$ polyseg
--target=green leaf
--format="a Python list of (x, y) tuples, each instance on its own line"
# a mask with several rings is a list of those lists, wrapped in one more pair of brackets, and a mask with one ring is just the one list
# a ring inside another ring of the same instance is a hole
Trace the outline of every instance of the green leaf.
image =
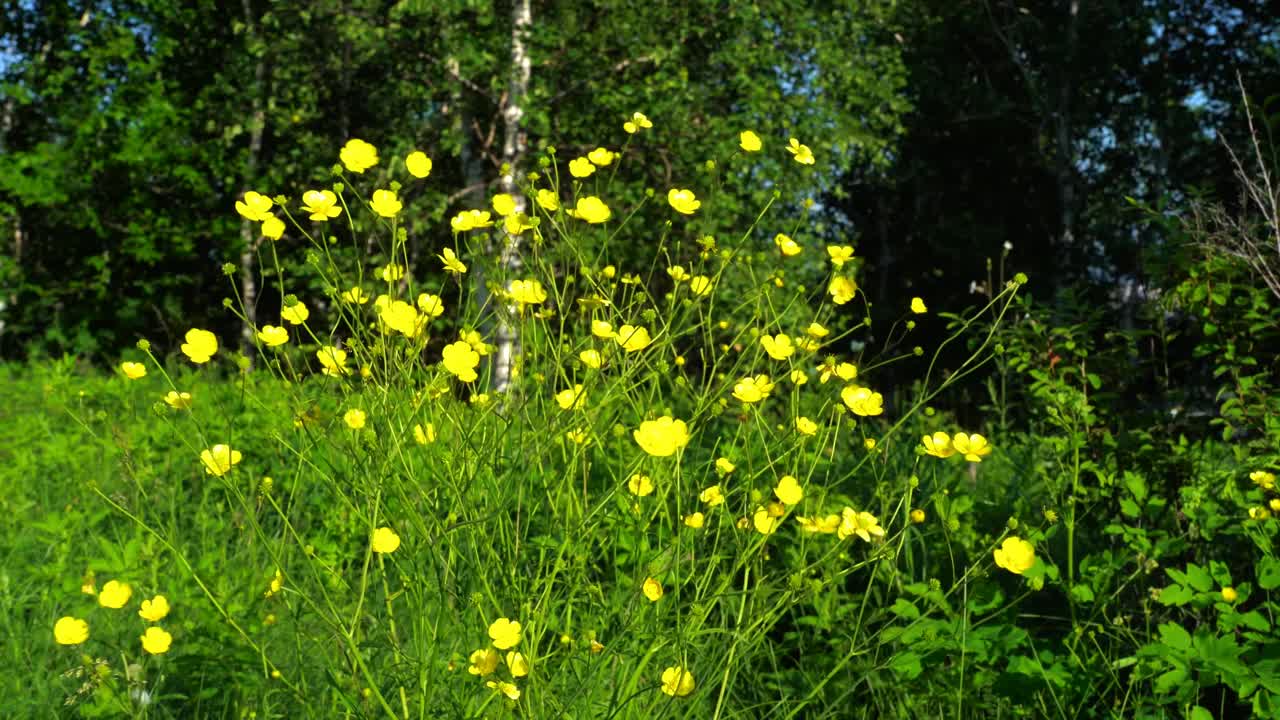
[(1175, 584), (1166, 587), (1161, 590), (1159, 594), (1158, 601), (1163, 604), (1172, 606), (1175, 605), (1179, 606), (1188, 603), (1194, 597), (1194, 593), (1189, 589), (1183, 586)]
[(898, 598), (890, 608), (890, 611), (902, 618), (909, 619), (915, 619), (919, 617), (921, 613), (916, 605), (910, 601), (903, 598)]
[(1157, 678), (1154, 684), (1154, 688), (1158, 694), (1165, 695), (1185, 685), (1188, 679), (1186, 668), (1177, 667), (1164, 673)]
[(1213, 715), (1208, 710), (1201, 706), (1197, 705), (1193, 707), (1188, 715), (1188, 720), (1214, 720)]
[(922, 671), (922, 665), (920, 656), (914, 652), (908, 651), (897, 653), (889, 664), (889, 668), (898, 674), (903, 676), (908, 679), (913, 679), (919, 676)]
[(1161, 641), (1167, 646), (1173, 649), (1186, 651), (1190, 649), (1192, 644), (1192, 638), (1188, 631), (1180, 625), (1171, 622), (1160, 624), (1158, 630), (1161, 637)]
[(1188, 583), (1196, 590), (1202, 592), (1208, 592), (1212, 590), (1214, 585), (1212, 578), (1206, 569), (1196, 564), (1192, 563), (1187, 566), (1187, 574)]
[(1076, 584), (1071, 589), (1071, 594), (1076, 601), (1082, 603), (1087, 603), (1091, 602), (1095, 599), (1095, 595), (1093, 591), (1088, 585), (1082, 584)]
[(1259, 586), (1265, 590), (1271, 590), (1280, 587), (1280, 560), (1273, 556), (1269, 556), (1262, 559), (1257, 566)]

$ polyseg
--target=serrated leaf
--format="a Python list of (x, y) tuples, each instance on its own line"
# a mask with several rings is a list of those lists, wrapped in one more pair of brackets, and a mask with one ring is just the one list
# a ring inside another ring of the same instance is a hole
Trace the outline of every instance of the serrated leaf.
[(1168, 622), (1160, 625), (1158, 629), (1162, 642), (1169, 647), (1178, 650), (1190, 650), (1192, 643), (1192, 639), (1190, 633), (1184, 628), (1176, 623)]
[(889, 668), (898, 674), (908, 679), (913, 679), (919, 676), (922, 671), (922, 663), (919, 655), (913, 652), (905, 651), (897, 654), (889, 664)]
[(1195, 594), (1188, 588), (1177, 584), (1164, 587), (1159, 594), (1158, 601), (1163, 604), (1168, 606), (1183, 605), (1191, 601)]
[(907, 619), (915, 619), (919, 617), (921, 613), (916, 605), (910, 601), (903, 598), (898, 598), (889, 609), (897, 616)]
[(1262, 589), (1271, 590), (1280, 587), (1280, 559), (1273, 557), (1265, 557), (1259, 563), (1257, 567), (1259, 585)]
[(1196, 564), (1192, 563), (1187, 566), (1186, 578), (1189, 584), (1196, 590), (1202, 592), (1208, 592), (1212, 590), (1214, 585), (1212, 578), (1206, 569)]

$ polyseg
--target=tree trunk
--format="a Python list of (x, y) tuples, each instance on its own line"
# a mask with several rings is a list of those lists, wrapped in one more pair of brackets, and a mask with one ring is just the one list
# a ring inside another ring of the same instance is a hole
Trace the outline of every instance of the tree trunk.
[[(511, 73), (505, 106), (502, 113), (504, 125), (504, 139), (501, 163), (502, 173), (499, 183), (500, 191), (511, 195), (515, 201), (515, 212), (527, 212), (526, 200), (517, 183), (520, 171), (527, 148), (527, 136), (523, 126), (524, 106), (531, 74), (531, 61), (525, 41), (532, 24), (530, 0), (515, 0), (512, 12), (511, 59)], [(493, 372), (493, 385), (496, 392), (505, 392), (512, 381), (515, 359), (519, 352), (520, 341), (517, 328), (513, 321), (511, 308), (507, 307), (497, 311), (496, 353)], [(509, 275), (521, 266), (519, 237), (509, 237), (499, 254), (499, 268), (502, 275)]]
[(1060, 207), (1059, 230), (1059, 252), (1068, 253), (1075, 244), (1074, 230), (1075, 221), (1076, 188), (1075, 184), (1076, 160), (1073, 144), (1071, 114), (1071, 99), (1074, 88), (1070, 69), (1073, 65), (1077, 50), (1078, 22), (1080, 0), (1069, 0), (1067, 24), (1065, 31), (1063, 56), (1059, 60), (1059, 76), (1057, 106), (1055, 115), (1056, 171)]
[[(257, 323), (256, 307), (257, 301), (257, 285), (255, 275), (257, 243), (258, 237), (252, 222), (242, 218), (240, 230), (243, 247), (240, 260), (241, 293), (245, 319), (241, 329), (240, 350), (252, 367), (255, 347), (254, 334)], [(252, 100), (249, 151), (246, 167), (246, 182), (241, 195), (253, 188), (249, 187), (256, 176), (262, 147), (265, 128), (265, 87), (267, 66), (265, 51), (257, 59), (254, 74), (254, 85), (251, 91)], [(253, 43), (255, 36), (255, 21), (250, 0), (241, 0), (249, 40)]]

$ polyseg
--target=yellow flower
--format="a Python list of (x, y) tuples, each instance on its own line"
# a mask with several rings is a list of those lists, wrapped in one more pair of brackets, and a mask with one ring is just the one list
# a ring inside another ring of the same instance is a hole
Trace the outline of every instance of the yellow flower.
[(610, 323), (602, 320), (591, 320), (591, 331), (592, 335), (598, 338), (606, 340), (615, 338), (615, 333)]
[(697, 275), (690, 279), (689, 284), (691, 292), (698, 296), (705, 296), (712, 290), (712, 282), (710, 278), (704, 275)]
[(700, 208), (701, 204), (692, 191), (687, 189), (670, 189), (668, 195), (668, 202), (671, 207), (679, 213), (686, 215), (691, 215)]
[(432, 423), (427, 423), (425, 426), (421, 424), (415, 424), (413, 431), (414, 437), (416, 442), (421, 445), (429, 444), (435, 441), (437, 437), (437, 431)]
[(924, 510), (919, 508), (915, 508), (910, 511), (909, 516), (911, 522), (915, 524), (920, 524), (926, 521), (926, 514)]
[(725, 502), (720, 485), (716, 484), (708, 487), (702, 490), (699, 495), (699, 500), (711, 507), (719, 506)]
[(576, 178), (586, 178), (593, 174), (596, 170), (596, 166), (586, 157), (580, 157), (570, 161), (569, 166), (570, 174)]
[(801, 164), (810, 165), (814, 164), (815, 159), (810, 148), (806, 145), (800, 144), (796, 138), (790, 138), (789, 144), (786, 149), (793, 157), (796, 162)]
[(1269, 502), (1269, 506), (1271, 510), (1280, 513), (1280, 498), (1272, 498)]
[(346, 425), (354, 430), (360, 430), (364, 428), (366, 424), (367, 416), (363, 410), (357, 409), (349, 409), (344, 414), (343, 418)]
[(797, 386), (805, 384), (808, 382), (808, 378), (805, 372), (799, 369), (793, 369), (789, 374), (788, 379)]
[(350, 172), (361, 173), (378, 163), (377, 151), (374, 146), (360, 139), (350, 139), (340, 151), (340, 161)]
[(322, 373), (328, 376), (337, 376), (350, 374), (351, 370), (346, 365), (348, 354), (345, 350), (330, 346), (325, 346), (316, 352), (316, 356), (322, 366)]
[(816, 434), (818, 427), (817, 423), (804, 416), (800, 416), (795, 419), (795, 426), (798, 432), (807, 436), (813, 436)]
[(644, 421), (637, 430), (633, 431), (633, 437), (637, 443), (645, 452), (653, 456), (662, 457), (671, 456), (687, 445), (689, 438), (687, 426), (684, 421), (667, 416), (662, 416), (654, 420)]
[(501, 660), (501, 655), (495, 650), (491, 648), (485, 648), (473, 652), (469, 657), (470, 666), (467, 671), (471, 674), (484, 677), (495, 672)]
[(585, 403), (585, 393), (582, 384), (576, 384), (571, 388), (561, 391), (555, 395), (555, 400), (561, 409), (566, 410), (577, 410), (582, 408)]
[(445, 271), (460, 275), (467, 272), (467, 266), (460, 261), (453, 250), (449, 248), (444, 248), (441, 255), (436, 256), (441, 260)]
[(662, 674), (662, 692), (672, 697), (684, 697), (689, 695), (695, 690), (695, 680), (691, 673), (680, 666), (667, 667)]
[(539, 281), (534, 279), (514, 280), (509, 284), (508, 293), (512, 300), (524, 305), (538, 304), (545, 301), (547, 296), (543, 287)]
[(156, 625), (148, 628), (144, 634), (140, 637), (143, 648), (147, 653), (154, 655), (158, 655), (166, 652), (170, 649), (172, 640), (171, 634)]
[(282, 590), (284, 578), (281, 570), (276, 569), (267, 589), (264, 593), (264, 598), (269, 598), (277, 594)]
[(733, 396), (745, 404), (750, 404), (759, 402), (768, 397), (774, 385), (768, 376), (764, 374), (743, 378), (734, 385)]
[(927, 454), (942, 458), (946, 458), (955, 454), (956, 450), (952, 445), (951, 437), (945, 432), (938, 431), (930, 435), (924, 435), (922, 439), (922, 444)]
[(104, 584), (98, 596), (99, 604), (103, 607), (113, 609), (120, 609), (129, 601), (132, 591), (129, 585), (116, 580), (112, 580)]
[(284, 232), (285, 228), (284, 222), (272, 214), (263, 221), (260, 228), (262, 236), (272, 240), (277, 240), (281, 238)]
[(157, 622), (164, 618), (170, 611), (170, 606), (166, 598), (162, 595), (157, 595), (150, 599), (144, 599), (141, 604), (141, 608), (138, 613), (140, 617), (150, 622)]
[(470, 344), (464, 341), (458, 341), (444, 347), (442, 354), (442, 363), (447, 371), (454, 375), (463, 382), (474, 382), (478, 377), (476, 369), (479, 363), (479, 355)]
[(281, 345), (288, 342), (289, 338), (288, 331), (283, 327), (268, 325), (264, 325), (257, 333), (258, 339), (269, 347), (273, 347)]
[(774, 489), (775, 496), (784, 504), (789, 506), (798, 504), (803, 499), (804, 495), (803, 490), (796, 478), (790, 475), (784, 475), (779, 481)]
[(189, 329), (185, 335), (186, 342), (181, 345), (181, 351), (194, 363), (201, 364), (209, 361), (218, 348), (217, 337), (211, 332), (200, 329)]
[(1238, 592), (1232, 587), (1228, 586), (1221, 589), (1221, 597), (1224, 602), (1233, 603), (1238, 599)]
[(378, 274), (381, 279), (385, 282), (390, 283), (396, 282), (404, 277), (405, 270), (404, 266), (394, 263), (390, 263), (379, 269)]
[(240, 451), (231, 449), (227, 444), (216, 444), (211, 448), (202, 451), (200, 456), (207, 474), (220, 477), (226, 474), (232, 467), (241, 461), (243, 455)]
[(833, 534), (837, 532), (842, 518), (836, 514), (830, 514), (826, 516), (817, 518), (797, 517), (796, 519), (800, 526), (802, 531), (810, 533)]
[(1266, 520), (1270, 515), (1268, 508), (1260, 506), (1255, 506), (1248, 509), (1248, 518), (1255, 520)]
[(650, 477), (644, 474), (636, 473), (631, 476), (628, 481), (627, 486), (630, 493), (638, 497), (644, 497), (652, 494), (654, 490), (654, 485)]
[(515, 198), (511, 195), (506, 193), (502, 193), (494, 196), (491, 200), (491, 205), (496, 213), (500, 216), (505, 217), (516, 211), (516, 203)]
[(719, 457), (715, 462), (715, 469), (718, 475), (724, 476), (732, 473), (735, 471), (736, 467), (727, 457)]
[(491, 216), (489, 212), (475, 209), (465, 210), (460, 212), (451, 219), (450, 223), (452, 231), (456, 233), (465, 232), (476, 229), (484, 229), (492, 226)]
[(513, 212), (505, 218), (503, 225), (507, 233), (514, 236), (517, 236), (528, 230), (532, 229), (536, 226), (530, 219), (528, 215), (522, 212)]
[(652, 602), (656, 602), (662, 598), (664, 594), (664, 590), (659, 581), (649, 576), (644, 582), (642, 587), (642, 591), (645, 597)]
[(322, 222), (335, 218), (341, 213), (342, 209), (338, 204), (337, 196), (329, 190), (309, 190), (303, 194), (302, 200), (303, 204), (303, 210), (309, 214), (309, 219), (313, 221)]
[(774, 533), (782, 523), (781, 517), (774, 515), (768, 508), (762, 507), (758, 507), (752, 517), (752, 524), (758, 533), (769, 535)]
[(865, 448), (869, 451), (871, 451), (875, 449), (877, 445), (876, 439), (872, 438), (866, 438), (863, 443)]
[(740, 133), (740, 147), (747, 152), (757, 152), (761, 150), (762, 146), (762, 142), (757, 134), (750, 130), (745, 130)]
[(583, 446), (589, 445), (591, 441), (590, 437), (586, 431), (581, 429), (575, 429), (566, 432), (565, 437), (570, 441), (578, 445)]
[(775, 236), (775, 244), (783, 255), (789, 257), (797, 255), (802, 251), (802, 247), (787, 235), (780, 233)]
[(830, 333), (830, 331), (818, 322), (814, 321), (806, 328), (806, 334), (815, 339), (821, 339), (827, 337)]
[(650, 345), (652, 340), (648, 330), (642, 326), (635, 326), (624, 324), (618, 328), (614, 336), (614, 341), (628, 353), (642, 350)]
[(783, 360), (791, 356), (795, 352), (795, 348), (789, 336), (783, 333), (780, 333), (775, 336), (763, 335), (760, 338), (760, 343), (768, 355), (772, 358), (778, 360)]
[(187, 392), (169, 391), (163, 398), (165, 403), (171, 407), (179, 410), (191, 407), (192, 398), (191, 394)]
[(422, 179), (428, 177), (432, 169), (433, 164), (430, 158), (423, 151), (413, 151), (405, 159), (406, 167), (410, 174), (417, 178)]
[(837, 531), (838, 537), (843, 540), (855, 534), (866, 542), (871, 542), (872, 537), (883, 538), (886, 531), (880, 526), (877, 518), (869, 512), (859, 512), (847, 507), (842, 510), (840, 526)]
[(341, 294), (341, 298), (344, 302), (363, 305), (369, 301), (369, 296), (358, 286), (354, 286)]
[(529, 665), (527, 659), (520, 653), (516, 651), (509, 651), (506, 656), (506, 664), (513, 678), (517, 678), (526, 677), (529, 673)]
[(699, 529), (703, 527), (704, 523), (704, 516), (702, 512), (694, 512), (684, 517), (683, 521), (686, 526), (695, 529)]
[(599, 369), (603, 363), (603, 359), (599, 351), (592, 349), (588, 349), (579, 353), (579, 360), (587, 367), (593, 369)]
[(474, 330), (471, 330), (460, 333), (460, 339), (466, 342), (482, 357), (489, 355), (495, 349), (494, 346), (485, 343), (479, 332)]
[(371, 541), (371, 548), (374, 553), (383, 554), (388, 554), (394, 552), (400, 545), (401, 541), (399, 536), (389, 527), (379, 527), (372, 532)]
[(995, 562), (998, 566), (1020, 576), (1034, 564), (1035, 558), (1034, 548), (1032, 544), (1016, 536), (1010, 536), (1005, 539), (1000, 548), (995, 549), (993, 553)]
[(521, 640), (521, 623), (504, 617), (496, 620), (489, 626), (488, 633), (495, 647), (501, 650), (508, 650), (517, 646)]
[(382, 217), (391, 218), (398, 214), (402, 209), (402, 204), (398, 199), (394, 191), (382, 189), (374, 190), (370, 205), (371, 209), (376, 213)]
[(836, 305), (842, 305), (847, 303), (853, 299), (859, 286), (852, 279), (842, 276), (835, 276), (830, 281), (828, 287), (828, 292)]
[(89, 629), (87, 621), (69, 616), (63, 616), (55, 623), (54, 630), (55, 641), (62, 645), (79, 645), (87, 641), (89, 634)]
[(245, 193), (243, 201), (236, 201), (235, 208), (240, 215), (251, 222), (262, 222), (272, 216), (270, 210), (274, 203), (270, 198), (254, 191), (249, 191)]
[(853, 257), (853, 248), (849, 246), (832, 246), (828, 245), (827, 250), (831, 262), (834, 267), (840, 268)]
[(309, 317), (309, 310), (305, 304), (300, 301), (291, 306), (285, 307), (281, 310), (281, 319), (295, 325), (299, 325), (305, 323)]
[(1276, 478), (1273, 473), (1259, 470), (1251, 472), (1249, 476), (1250, 480), (1263, 490), (1276, 490)]
[(500, 680), (496, 681), (491, 680), (486, 682), (486, 687), (497, 690), (510, 700), (514, 701), (520, 699), (521, 692), (517, 686), (512, 683)]
[(652, 128), (652, 122), (642, 113), (638, 112), (634, 112), (630, 121), (624, 122), (624, 131), (632, 135), (640, 129), (645, 129)]
[(991, 448), (987, 440), (981, 434), (974, 434), (956, 433), (952, 439), (952, 444), (956, 452), (964, 455), (965, 459), (971, 462), (981, 462), (982, 457), (990, 454)]
[(121, 370), (126, 377), (131, 380), (144, 377), (147, 373), (146, 367), (141, 363), (126, 361), (120, 365)]
[(611, 218), (611, 209), (595, 195), (577, 199), (575, 209), (568, 211), (571, 216), (592, 224), (597, 224), (605, 222)]
[(598, 147), (589, 153), (587, 157), (592, 163), (600, 167), (605, 167), (611, 164), (618, 157), (618, 153), (612, 152), (602, 147)]
[(847, 407), (859, 416), (875, 416), (883, 413), (883, 396), (879, 393), (873, 392), (867, 388), (851, 385), (845, 387), (841, 393), (841, 398)]
[(910, 307), (913, 314), (923, 314), (927, 312), (927, 308), (923, 300), (919, 297), (915, 297), (911, 300)]
[(417, 307), (427, 319), (438, 317), (443, 314), (445, 307), (442, 299), (440, 296), (428, 293), (420, 293), (416, 300)]
[(553, 190), (547, 189), (538, 189), (536, 196), (536, 201), (538, 205), (548, 212), (555, 212), (560, 208), (560, 204), (558, 196)]
[(683, 282), (689, 280), (690, 276), (683, 266), (679, 265), (675, 265), (667, 268), (666, 273), (677, 283)]

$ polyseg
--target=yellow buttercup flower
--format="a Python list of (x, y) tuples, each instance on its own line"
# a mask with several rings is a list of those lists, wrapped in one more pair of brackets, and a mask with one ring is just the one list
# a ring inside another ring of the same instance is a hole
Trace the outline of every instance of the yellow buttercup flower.
[(461, 211), (450, 220), (450, 225), (453, 232), (458, 233), (491, 227), (493, 224), (490, 213), (486, 211), (475, 209)]
[(717, 474), (723, 476), (733, 473), (736, 469), (735, 464), (726, 457), (718, 457), (714, 464)]
[(535, 224), (526, 213), (520, 212), (514, 212), (505, 217), (503, 226), (507, 233), (514, 236), (517, 236), (535, 227)]
[(583, 179), (588, 177), (596, 171), (596, 167), (587, 157), (579, 157), (569, 162), (569, 170), (572, 177)]
[(192, 402), (192, 398), (191, 394), (187, 392), (169, 391), (163, 398), (165, 403), (171, 407), (178, 410), (189, 408)]
[(87, 641), (89, 634), (89, 629), (87, 621), (69, 616), (65, 616), (58, 619), (54, 627), (55, 642), (62, 645), (79, 645)]
[(154, 655), (162, 654), (166, 652), (170, 649), (172, 641), (172, 635), (161, 628), (156, 626), (148, 627), (144, 634), (140, 637), (143, 648), (147, 653)]
[(585, 403), (585, 393), (582, 384), (576, 384), (571, 388), (561, 391), (555, 395), (555, 400), (562, 410), (577, 410), (582, 408)]
[(705, 296), (712, 290), (713, 284), (711, 279), (704, 275), (698, 275), (690, 278), (689, 283), (690, 290), (694, 295), (701, 296)]
[(413, 429), (414, 439), (418, 444), (423, 445), (433, 443), (437, 437), (437, 432), (435, 426), (431, 423), (424, 424), (416, 424)]
[(186, 342), (181, 345), (181, 351), (194, 363), (201, 364), (209, 361), (213, 354), (217, 353), (218, 345), (216, 336), (210, 331), (199, 329), (189, 329), (185, 335)]
[(371, 548), (374, 553), (383, 554), (388, 554), (394, 552), (401, 545), (401, 539), (390, 527), (379, 527), (372, 532), (371, 541)]
[(779, 481), (774, 489), (775, 496), (785, 505), (789, 506), (798, 504), (803, 499), (804, 495), (803, 489), (796, 478), (790, 475), (784, 475)]
[(840, 268), (853, 257), (853, 248), (848, 246), (827, 246), (827, 251), (831, 262), (834, 267)]
[(536, 194), (536, 201), (541, 208), (548, 212), (556, 212), (560, 207), (559, 198), (555, 191), (548, 189), (539, 189)]
[(828, 287), (828, 292), (836, 305), (842, 305), (847, 303), (855, 297), (858, 288), (856, 282), (849, 278), (842, 276), (835, 276), (830, 281)]
[(510, 700), (514, 701), (520, 699), (521, 692), (515, 684), (499, 680), (486, 681), (486, 686), (499, 692)]
[(599, 146), (586, 155), (588, 160), (595, 165), (601, 167), (605, 167), (611, 164), (619, 155)]
[(789, 257), (797, 255), (802, 251), (802, 247), (791, 238), (784, 234), (780, 233), (776, 235), (774, 240), (775, 244), (783, 255)]
[(151, 599), (143, 600), (138, 615), (145, 620), (152, 622), (157, 622), (167, 616), (170, 611), (170, 606), (166, 598), (162, 595), (156, 595)]
[(917, 296), (911, 299), (910, 308), (913, 314), (923, 314), (927, 312), (927, 308), (923, 300)]
[(922, 444), (927, 454), (941, 458), (946, 458), (955, 454), (956, 450), (952, 445), (951, 437), (945, 432), (938, 431), (930, 435), (924, 435), (922, 439)]
[(630, 493), (638, 497), (645, 497), (652, 494), (655, 488), (651, 478), (645, 474), (636, 473), (631, 476), (628, 481), (627, 486)]
[(264, 325), (256, 334), (259, 340), (269, 347), (275, 347), (287, 343), (289, 339), (288, 331), (283, 327), (268, 325)]
[(575, 429), (566, 432), (565, 437), (571, 442), (584, 447), (590, 444), (591, 440), (590, 436), (585, 430), (579, 429)]
[(443, 314), (445, 308), (444, 303), (441, 297), (437, 295), (428, 293), (420, 293), (416, 300), (416, 304), (418, 309), (426, 318), (430, 319), (438, 317)]
[(633, 432), (633, 437), (637, 443), (648, 454), (659, 457), (671, 456), (687, 445), (689, 439), (688, 428), (684, 421), (667, 416), (662, 416), (654, 420), (642, 422), (639, 428)]
[(603, 357), (599, 351), (592, 349), (588, 349), (579, 353), (579, 360), (587, 367), (593, 369), (599, 369), (603, 364)]
[(449, 248), (444, 248), (441, 255), (437, 256), (441, 261), (445, 270), (448, 272), (460, 275), (467, 272), (467, 266), (460, 261), (453, 250)]
[(527, 659), (520, 652), (514, 651), (509, 651), (506, 656), (506, 664), (513, 678), (517, 678), (526, 677), (529, 673), (529, 665)]
[(1016, 536), (1005, 538), (1000, 548), (995, 549), (993, 553), (995, 562), (998, 566), (1016, 574), (1020, 575), (1032, 567), (1035, 561), (1034, 545)]
[(417, 178), (422, 179), (428, 177), (433, 167), (432, 161), (423, 151), (413, 151), (405, 159), (406, 167), (410, 174)]
[(338, 205), (338, 197), (330, 190), (309, 190), (302, 195), (303, 210), (309, 214), (309, 219), (313, 221), (324, 222), (337, 217), (343, 209)]
[(235, 465), (241, 461), (243, 455), (240, 451), (231, 449), (227, 444), (217, 444), (210, 448), (202, 451), (200, 457), (207, 474), (220, 477), (226, 474)]
[(663, 672), (661, 688), (663, 693), (675, 697), (684, 697), (689, 695), (695, 690), (695, 680), (691, 673), (680, 666), (667, 667)]
[(918, 508), (910, 510), (909, 517), (911, 522), (915, 524), (920, 524), (926, 521), (926, 514), (925, 510)]
[(862, 416), (876, 416), (883, 413), (883, 396), (879, 393), (873, 392), (867, 388), (851, 385), (845, 387), (841, 393), (841, 398), (845, 405), (856, 414)]
[(814, 164), (815, 159), (811, 150), (807, 145), (802, 144), (795, 138), (790, 138), (788, 147), (786, 149), (797, 163), (808, 165)]
[(498, 215), (504, 217), (510, 215), (516, 211), (516, 199), (511, 195), (506, 193), (502, 193), (494, 196), (491, 200), (491, 206)]
[(689, 273), (687, 271), (682, 265), (675, 265), (667, 268), (666, 273), (677, 283), (683, 282), (690, 279)]
[(605, 340), (609, 340), (615, 338), (615, 333), (610, 323), (602, 320), (591, 320), (591, 332), (593, 336)]
[(762, 146), (762, 142), (757, 134), (750, 130), (745, 130), (740, 133), (740, 147), (747, 152), (757, 152), (761, 150)]
[(489, 626), (488, 633), (495, 647), (501, 650), (508, 650), (517, 646), (521, 640), (521, 626), (520, 622), (503, 617), (496, 620)]
[(478, 377), (476, 369), (479, 363), (479, 355), (470, 344), (464, 341), (458, 341), (444, 347), (442, 354), (442, 363), (446, 370), (463, 382), (474, 382)]
[(793, 369), (789, 374), (788, 379), (797, 386), (805, 384), (809, 381), (805, 371), (798, 369)]
[(123, 374), (130, 380), (139, 379), (147, 374), (146, 366), (141, 363), (126, 361), (121, 364), (120, 368)]
[(467, 671), (471, 674), (483, 677), (493, 674), (496, 670), (501, 660), (501, 656), (497, 651), (492, 648), (485, 648), (473, 652), (469, 657), (469, 661), (470, 665)]
[(843, 540), (851, 536), (856, 535), (866, 542), (871, 542), (872, 537), (883, 538), (886, 531), (880, 526), (877, 518), (869, 512), (859, 512), (847, 507), (842, 510), (840, 526), (837, 530), (838, 537)]
[(783, 360), (793, 355), (795, 351), (795, 347), (790, 337), (784, 333), (780, 333), (775, 336), (771, 336), (766, 334), (760, 337), (760, 343), (768, 355), (775, 360)]
[(1234, 603), (1238, 598), (1238, 593), (1231, 585), (1221, 588), (1220, 595), (1223, 601), (1227, 603)]
[(699, 500), (711, 507), (719, 506), (725, 502), (720, 485), (716, 484), (708, 487), (702, 490), (699, 495)]
[(262, 222), (272, 217), (270, 210), (274, 203), (270, 198), (254, 191), (249, 191), (245, 193), (243, 201), (236, 201), (235, 208), (240, 215), (251, 222)]
[(807, 327), (805, 331), (807, 335), (815, 339), (821, 339), (827, 337), (830, 333), (830, 331), (818, 322), (814, 321)]
[(547, 296), (543, 287), (539, 281), (534, 279), (526, 280), (512, 280), (508, 288), (508, 294), (511, 299), (523, 305), (539, 304), (545, 301)]
[(614, 335), (614, 341), (628, 353), (642, 350), (651, 344), (652, 339), (647, 329), (642, 326), (635, 326), (624, 324), (618, 328)]
[(816, 434), (818, 427), (817, 423), (806, 417), (800, 416), (795, 419), (795, 426), (798, 432), (806, 436), (813, 436)]
[(272, 240), (279, 240), (283, 235), (285, 228), (285, 224), (278, 218), (273, 215), (271, 215), (262, 222), (260, 230), (263, 237)]
[(701, 203), (692, 191), (687, 189), (670, 189), (668, 195), (668, 204), (679, 213), (686, 215), (691, 215), (700, 208)]
[(402, 265), (395, 263), (389, 263), (378, 270), (378, 275), (384, 282), (391, 283), (398, 281), (404, 277), (405, 269)]
[(361, 173), (377, 164), (378, 160), (377, 151), (374, 146), (360, 139), (350, 139), (340, 151), (340, 160), (347, 170), (356, 173)]
[(402, 209), (402, 204), (394, 191), (383, 189), (379, 189), (374, 191), (371, 199), (370, 206), (373, 211), (382, 217), (391, 218), (397, 215)]
[(733, 397), (746, 404), (757, 403), (768, 397), (774, 385), (768, 376), (762, 374), (744, 378), (738, 381), (733, 387)]
[(752, 524), (755, 530), (761, 534), (768, 535), (773, 534), (780, 527), (782, 520), (780, 516), (773, 513), (766, 507), (758, 507), (752, 517)]
[(305, 304), (300, 301), (291, 306), (284, 307), (281, 311), (281, 319), (295, 325), (299, 325), (305, 323), (309, 317), (309, 310)]
[(809, 518), (800, 516), (796, 517), (797, 522), (800, 526), (802, 531), (810, 533), (833, 534), (837, 532), (842, 518), (836, 514), (830, 514), (823, 517), (815, 518)]
[(683, 523), (688, 527), (695, 529), (701, 529), (704, 525), (705, 519), (702, 512), (693, 512), (683, 518)]
[(345, 350), (330, 346), (325, 346), (316, 352), (316, 356), (322, 366), (322, 373), (328, 376), (338, 376), (350, 374), (351, 370), (346, 365), (348, 354)]
[(119, 609), (129, 602), (132, 592), (130, 585), (122, 583), (117, 580), (111, 580), (104, 585), (99, 593), (98, 598), (99, 604), (103, 607), (113, 609)]
[(652, 128), (652, 122), (642, 113), (638, 112), (634, 112), (630, 120), (624, 123), (623, 130), (629, 134), (634, 134), (640, 129), (645, 129)]
[(662, 598), (664, 594), (664, 590), (660, 582), (654, 578), (650, 577), (643, 582), (642, 588), (642, 592), (647, 599), (652, 602), (656, 602)]
[(991, 448), (986, 438), (979, 434), (956, 433), (952, 439), (952, 444), (956, 452), (964, 455), (965, 459), (971, 462), (981, 462), (981, 458), (990, 454)]
[(1266, 471), (1259, 470), (1257, 471), (1252, 471), (1249, 476), (1250, 480), (1260, 488), (1264, 490), (1276, 490), (1276, 478), (1274, 474)]
[(831, 358), (827, 362), (817, 368), (820, 375), (820, 382), (825, 384), (832, 375), (846, 382), (854, 380), (857, 376), (857, 367), (851, 363), (843, 362), (836, 364)]
[(353, 430), (361, 430), (366, 426), (367, 416), (363, 410), (357, 409), (349, 409), (344, 414), (343, 418), (346, 425)]
[(568, 211), (571, 216), (582, 220), (590, 224), (599, 224), (611, 219), (611, 209), (595, 195), (577, 199), (575, 209)]

